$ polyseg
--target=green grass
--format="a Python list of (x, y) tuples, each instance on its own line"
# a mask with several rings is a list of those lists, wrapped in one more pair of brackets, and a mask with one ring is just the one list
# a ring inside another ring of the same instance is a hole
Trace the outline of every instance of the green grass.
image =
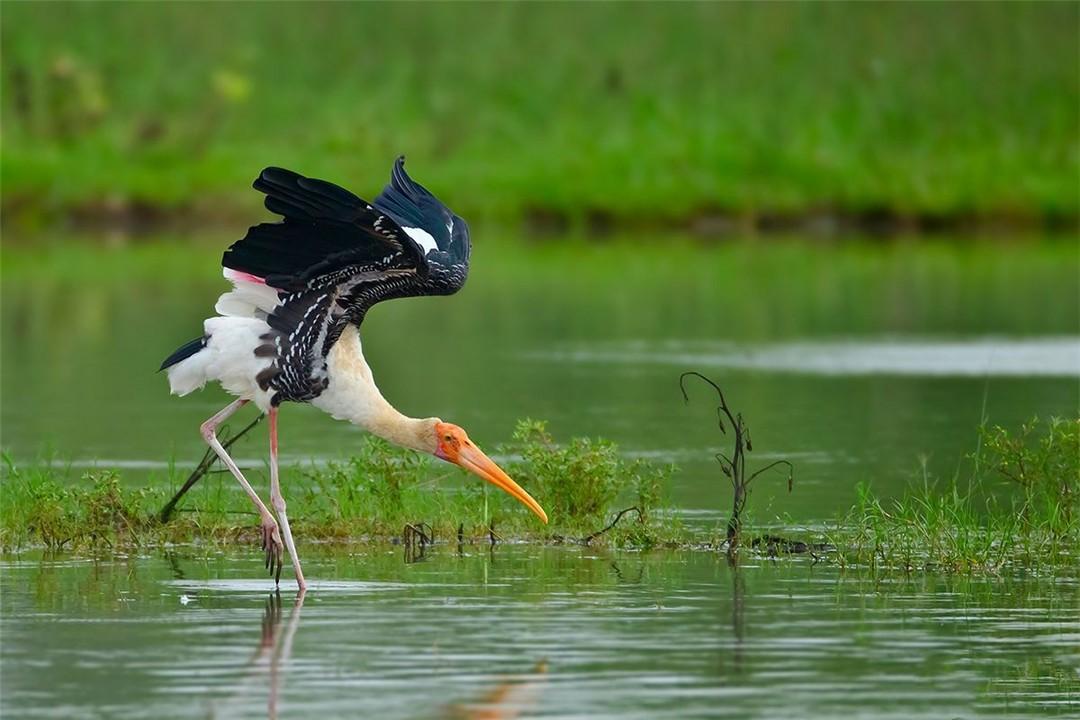
[[(522, 460), (512, 460), (504, 466), (547, 509), (552, 523), (544, 527), (525, 507), (482, 482), (453, 483), (461, 473), (450, 466), (369, 437), (348, 461), (316, 467), (283, 468), (283, 484), (289, 487), (290, 524), (297, 535), (309, 541), (382, 542), (402, 536), (404, 526), (426, 524), (442, 542), (461, 534), (470, 541), (488, 542), (490, 529), (503, 539), (560, 542), (578, 541), (606, 527), (617, 509), (631, 505), (641, 509), (592, 541), (646, 547), (678, 537), (680, 524), (662, 504), (662, 488), (671, 468), (621, 460), (614, 443), (578, 438), (563, 447), (557, 446), (541, 422), (522, 421), (511, 445), (499, 451)], [(123, 545), (160, 545), (169, 543), (253, 541), (257, 533), (257, 515), (230, 475), (219, 472), (202, 480), (179, 505), (174, 520), (160, 524), (157, 514), (185, 478), (176, 471), (139, 489), (126, 486), (115, 471), (93, 471), (73, 481), (62, 467), (46, 463), (22, 469), (8, 459), (0, 489), (0, 549), (10, 550), (29, 545), (88, 551)]]
[[(1080, 551), (1080, 420), (1051, 419), (1047, 422), (1032, 421), (1013, 434), (999, 427), (983, 428), (971, 476), (965, 483), (958, 475), (943, 483), (926, 477), (904, 497), (889, 504), (876, 497), (868, 487), (860, 487), (857, 504), (833, 525), (827, 539), (836, 549), (834, 558), (842, 565), (915, 571), (991, 572), (1075, 563)], [(1020, 491), (1009, 493), (992, 492), (1003, 478)]]
[(3, 190), (7, 213), (33, 219), (91, 203), (119, 209), (137, 203), (208, 213), (253, 210), (259, 198), (247, 187), (257, 171), (272, 162), (342, 182), (370, 197), (382, 184), (393, 156), (404, 151), (416, 176), (469, 218), (519, 218), (552, 213), (578, 219), (683, 217), (704, 211), (759, 213), (826, 210), (931, 214), (985, 213), (1027, 217), (1076, 217), (1080, 133), (1077, 53), (1079, 9), (1074, 3), (810, 4), (408, 4), (4, 3), (2, 13)]
[[(405, 525), (427, 526), (437, 542), (487, 543), (492, 529), (504, 541), (551, 543), (587, 542), (645, 549), (661, 545), (713, 551), (724, 549), (723, 529), (699, 538), (685, 528), (664, 501), (664, 490), (672, 468), (622, 460), (612, 442), (580, 438), (558, 445), (539, 421), (520, 422), (512, 445), (500, 450), (518, 458), (507, 465), (509, 472), (547, 508), (552, 525), (542, 527), (523, 506), (478, 482), (454, 486), (446, 466), (371, 438), (348, 462), (285, 471), (294, 474), (289, 504), (293, 530), (307, 542), (382, 543), (402, 536)], [(863, 486), (853, 507), (832, 523), (825, 533), (786, 538), (809, 543), (811, 556), (844, 567), (888, 572), (1001, 573), (1072, 565), (1080, 554), (1080, 419), (1033, 422), (1015, 433), (984, 428), (973, 474), (964, 486), (957, 477), (944, 484), (925, 479), (904, 498), (886, 503)], [(182, 478), (178, 475), (142, 488), (127, 488), (115, 472), (93, 472), (72, 483), (61, 468), (45, 465), (22, 469), (8, 462), (0, 488), (0, 549), (7, 551), (33, 546), (89, 552), (132, 546), (160, 546), (172, 543), (255, 543), (258, 519), (230, 476), (220, 474), (203, 480), (181, 505), (175, 520), (161, 524), (156, 515)], [(994, 487), (997, 477), (1008, 478), (1021, 492), (999, 494)], [(762, 542), (759, 554), (771, 554), (795, 544)], [(604, 533), (619, 509), (639, 507)], [(744, 553), (754, 546), (753, 540), (743, 540)], [(746, 538), (759, 535), (749, 527)]]

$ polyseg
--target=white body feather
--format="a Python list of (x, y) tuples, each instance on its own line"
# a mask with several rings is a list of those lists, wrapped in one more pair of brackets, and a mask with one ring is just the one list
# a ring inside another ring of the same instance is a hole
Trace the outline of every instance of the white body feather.
[[(235, 287), (220, 297), (214, 309), (222, 315), (204, 320), (204, 333), (208, 339), (204, 348), (166, 370), (173, 394), (185, 395), (202, 388), (207, 382), (216, 381), (231, 395), (254, 402), (264, 413), (270, 409), (272, 394), (259, 388), (256, 376), (274, 362), (271, 358), (255, 356), (254, 349), (265, 343), (260, 337), (271, 330), (265, 319), (278, 303), (277, 292), (263, 283), (250, 280), (242, 273), (226, 269), (225, 275)], [(310, 403), (338, 419), (347, 420), (393, 442), (420, 450), (432, 452), (434, 418), (416, 420), (403, 416), (387, 402), (378, 389), (363, 354), (358, 328), (350, 324), (342, 332), (327, 356), (328, 387)]]
[(269, 411), (271, 394), (258, 387), (255, 377), (273, 362), (271, 358), (256, 357), (253, 350), (264, 342), (259, 337), (271, 331), (265, 319), (278, 303), (277, 292), (264, 284), (245, 279), (245, 275), (225, 268), (223, 275), (233, 283), (233, 289), (221, 295), (214, 308), (221, 315), (204, 320), (204, 334), (208, 339), (203, 349), (167, 369), (171, 392), (182, 396), (202, 388), (209, 381), (217, 381), (230, 394), (253, 402), (264, 412)]
[(261, 344), (260, 336), (270, 330), (265, 321), (254, 318), (230, 317), (214, 317), (204, 320), (204, 331), (208, 338), (207, 345), (200, 351), (167, 369), (171, 391), (178, 395), (185, 395), (201, 388), (209, 381), (218, 381), (225, 390), (234, 396), (255, 402), (265, 413), (270, 407), (270, 394), (260, 388), (255, 380), (256, 375), (272, 363), (272, 359), (255, 357), (254, 349)]

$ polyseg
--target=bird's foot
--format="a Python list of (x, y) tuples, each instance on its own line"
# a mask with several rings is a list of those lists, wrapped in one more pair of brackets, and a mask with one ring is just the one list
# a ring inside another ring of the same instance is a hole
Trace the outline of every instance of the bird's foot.
[(271, 516), (267, 516), (262, 519), (261, 529), (262, 541), (262, 549), (265, 554), (265, 567), (274, 575), (276, 585), (280, 580), (280, 575), (282, 570), (284, 545), (281, 538), (277, 521)]

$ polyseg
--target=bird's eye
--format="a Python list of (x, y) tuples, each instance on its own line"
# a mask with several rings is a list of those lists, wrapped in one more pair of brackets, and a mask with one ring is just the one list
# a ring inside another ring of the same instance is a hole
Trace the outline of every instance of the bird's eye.
[(447, 435), (443, 437), (446, 442), (451, 442), (453, 439), (454, 438), (450, 435)]

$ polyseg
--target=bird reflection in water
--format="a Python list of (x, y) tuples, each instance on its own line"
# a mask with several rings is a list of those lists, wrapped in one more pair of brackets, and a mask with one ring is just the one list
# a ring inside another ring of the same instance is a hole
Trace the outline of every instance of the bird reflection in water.
[(298, 628), (305, 595), (303, 591), (297, 593), (286, 623), (282, 623), (282, 597), (276, 590), (268, 596), (263, 613), (259, 645), (248, 662), (246, 676), (233, 693), (231, 699), (216, 705), (211, 710), (210, 717), (233, 717), (230, 706), (234, 703), (240, 703), (250, 696), (247, 691), (250, 686), (265, 677), (269, 678), (269, 696), (267, 704), (268, 718), (276, 720), (283, 673), (291, 655), (294, 637)]
[(547, 660), (541, 660), (527, 673), (504, 678), (502, 682), (475, 700), (448, 706), (440, 716), (444, 720), (510, 720), (530, 711), (536, 706), (547, 680)]
[[(246, 673), (229, 698), (212, 706), (209, 713), (210, 718), (229, 718), (240, 714), (237, 706), (245, 704), (252, 694), (251, 687), (268, 678), (269, 691), (267, 713), (270, 720), (278, 719), (279, 698), (286, 669), (291, 656), (294, 637), (299, 627), (305, 592), (298, 593), (286, 621), (283, 622), (282, 597), (276, 590), (268, 596), (262, 618), (259, 644), (246, 665)], [(531, 711), (537, 704), (546, 682), (548, 665), (546, 660), (540, 660), (526, 673), (504, 677), (496, 686), (474, 699), (446, 706), (437, 717), (443, 720), (511, 720)]]

